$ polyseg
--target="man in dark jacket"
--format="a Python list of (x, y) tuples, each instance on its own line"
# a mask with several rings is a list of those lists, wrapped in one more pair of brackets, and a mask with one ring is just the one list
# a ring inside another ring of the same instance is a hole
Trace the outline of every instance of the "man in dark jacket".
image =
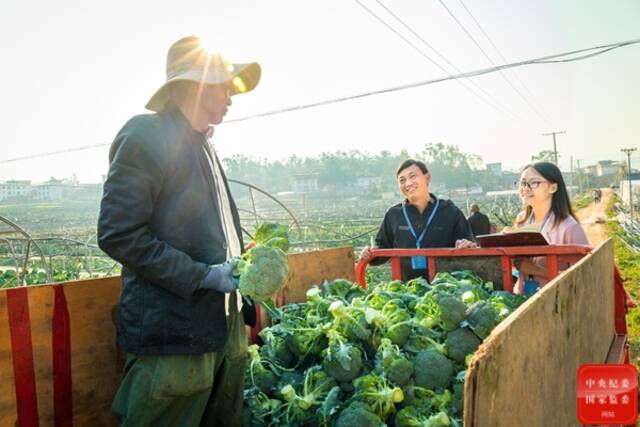
[[(453, 247), (462, 248), (475, 247), (470, 227), (462, 212), (449, 200), (439, 199), (429, 191), (431, 176), (424, 162), (408, 159), (399, 166), (396, 173), (399, 189), (405, 197), (404, 201), (389, 208), (386, 213), (375, 240), (377, 248), (442, 248)], [(404, 281), (420, 276), (427, 278), (427, 266), (425, 257), (401, 258), (401, 276)], [(365, 247), (359, 256), (363, 259), (370, 259), (370, 247)], [(374, 259), (370, 264), (377, 265), (384, 263), (386, 259)]]
[(474, 236), (490, 234), (491, 232), (491, 225), (488, 216), (480, 212), (480, 209), (478, 204), (475, 203), (471, 205), (470, 210), (472, 214), (468, 217), (468, 221), (471, 227)]
[(243, 320), (256, 314), (239, 296), (229, 260), (242, 254), (242, 240), (239, 216), (219, 161), (209, 139), (215, 125), (221, 123), (231, 103), (230, 96), (252, 90), (260, 80), (259, 64), (231, 64), (219, 55), (206, 52), (197, 37), (190, 36), (179, 40), (170, 47), (167, 59), (167, 81), (150, 99), (146, 107), (157, 113), (133, 117), (120, 131), (111, 145), (109, 174), (105, 182), (98, 224), (98, 243), (107, 254), (122, 264), (122, 284), (117, 325), (117, 343), (127, 354), (122, 381), (111, 407), (121, 425), (188, 426), (210, 425), (237, 426), (241, 421), (247, 342)]

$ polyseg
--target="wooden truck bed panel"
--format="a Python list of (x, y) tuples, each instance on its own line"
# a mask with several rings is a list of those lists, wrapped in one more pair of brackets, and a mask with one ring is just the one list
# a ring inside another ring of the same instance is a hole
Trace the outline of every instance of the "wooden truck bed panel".
[[(118, 361), (118, 353), (115, 343), (115, 329), (112, 317), (112, 312), (118, 301), (120, 286), (120, 277), (86, 280), (56, 285), (33, 286), (28, 288), (27, 296), (36, 392), (37, 416), (41, 426), (54, 426), (54, 344), (52, 329), (56, 288), (63, 288), (69, 314), (69, 323), (71, 366), (71, 389), (65, 393), (58, 393), (58, 399), (62, 399), (61, 409), (65, 407), (65, 400), (71, 398), (73, 413), (73, 424), (91, 426), (114, 425), (110, 412), (110, 403), (119, 382), (121, 365)], [(0, 292), (0, 312), (4, 318), (0, 322), (0, 425), (16, 425), (18, 417), (12, 346), (8, 317), (7, 296), (12, 290)], [(24, 377), (17, 380), (24, 381)], [(24, 408), (28, 412), (33, 410)]]
[(582, 363), (604, 363), (615, 335), (614, 317), (613, 254), (613, 241), (607, 241), (596, 250), (546, 286), (497, 327), (472, 358), (465, 386), (465, 427), (504, 427), (517, 425), (577, 427), (575, 386), (577, 369)]

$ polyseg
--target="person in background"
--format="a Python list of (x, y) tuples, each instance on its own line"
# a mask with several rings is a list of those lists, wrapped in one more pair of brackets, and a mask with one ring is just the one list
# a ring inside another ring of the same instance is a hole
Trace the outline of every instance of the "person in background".
[[(520, 195), (525, 209), (518, 214), (514, 224), (515, 228), (533, 228), (540, 231), (550, 244), (557, 245), (567, 244), (574, 245), (589, 245), (586, 234), (573, 213), (568, 193), (561, 172), (557, 166), (548, 162), (540, 162), (526, 165), (522, 171), (518, 185)], [(514, 263), (519, 272), (519, 276), (514, 292), (529, 294), (549, 283), (546, 261), (546, 257), (517, 258)], [(559, 267), (565, 269), (570, 266), (566, 264)]]
[[(463, 248), (476, 247), (471, 229), (464, 215), (452, 201), (438, 198), (429, 191), (431, 175), (423, 161), (407, 159), (398, 166), (396, 174), (398, 186), (405, 200), (389, 208), (379, 229), (375, 240), (377, 248)], [(426, 257), (401, 258), (401, 280), (406, 281), (416, 277), (427, 277)], [(359, 258), (366, 260), (370, 259), (371, 247), (364, 247)], [(372, 265), (381, 265), (387, 260), (378, 258), (372, 261)]]
[(242, 254), (242, 239), (239, 216), (220, 163), (210, 140), (214, 125), (221, 123), (231, 104), (231, 96), (251, 91), (258, 83), (261, 72), (259, 64), (232, 64), (219, 55), (205, 50), (196, 36), (179, 39), (169, 48), (166, 66), (166, 81), (145, 105), (153, 114), (135, 116), (124, 125), (111, 145), (108, 171), (98, 222), (98, 244), (103, 251), (122, 264), (122, 285), (117, 322), (117, 344), (127, 355), (122, 379), (111, 409), (121, 426), (240, 426), (242, 418), (244, 379), (247, 351), (246, 323), (255, 323), (255, 308), (242, 302), (229, 260)]
[(467, 218), (472, 230), (474, 237), (481, 235), (491, 234), (491, 224), (488, 216), (480, 212), (479, 204), (473, 203), (470, 208), (471, 215)]
[(602, 190), (600, 189), (595, 189), (593, 192), (594, 203), (598, 204), (599, 203), (600, 203), (602, 195)]

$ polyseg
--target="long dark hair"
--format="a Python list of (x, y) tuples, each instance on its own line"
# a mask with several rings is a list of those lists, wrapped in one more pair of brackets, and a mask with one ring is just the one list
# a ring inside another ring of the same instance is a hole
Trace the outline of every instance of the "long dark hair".
[[(529, 164), (522, 168), (522, 172), (528, 168), (532, 168), (537, 171), (540, 175), (548, 181), (557, 184), (557, 191), (552, 196), (551, 210), (555, 216), (554, 227), (570, 216), (577, 220), (571, 206), (570, 200), (562, 174), (560, 170), (555, 164), (548, 162), (538, 162)], [(516, 220), (515, 225), (519, 226), (525, 223), (530, 216), (533, 209), (532, 206), (526, 206), (525, 215), (521, 218)]]

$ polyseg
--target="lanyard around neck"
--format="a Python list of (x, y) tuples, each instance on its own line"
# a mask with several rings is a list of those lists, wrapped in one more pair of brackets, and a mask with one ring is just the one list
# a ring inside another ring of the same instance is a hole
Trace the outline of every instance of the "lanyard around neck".
[[(539, 231), (542, 232), (547, 223), (550, 218), (551, 214), (551, 212), (549, 212), (545, 217), (540, 227)], [(533, 224), (535, 221), (535, 216), (532, 212), (531, 218), (530, 216), (529, 224)]]
[(420, 248), (422, 241), (429, 226), (432, 221), (439, 206), (439, 199), (436, 198), (436, 202), (434, 207), (430, 215), (427, 220), (424, 228), (420, 236), (417, 236), (412, 224), (409, 218), (406, 208), (406, 203), (402, 202), (402, 210), (409, 229), (412, 234), (416, 240), (416, 248)]

